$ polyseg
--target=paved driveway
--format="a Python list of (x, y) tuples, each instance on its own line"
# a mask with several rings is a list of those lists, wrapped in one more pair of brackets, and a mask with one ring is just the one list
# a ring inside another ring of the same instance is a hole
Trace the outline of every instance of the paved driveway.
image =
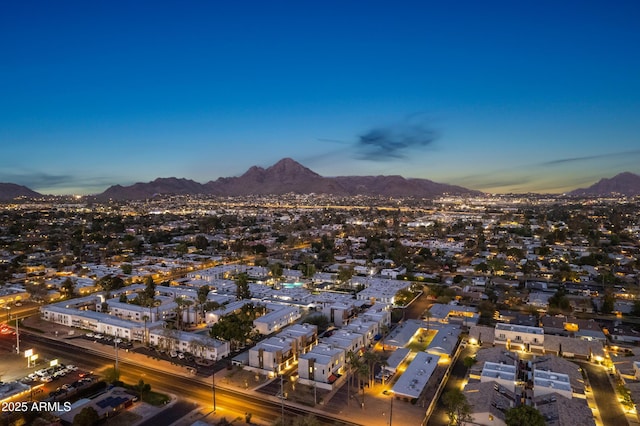
[(577, 363), (585, 370), (603, 423), (604, 425), (627, 426), (628, 422), (620, 404), (618, 401), (617, 395), (609, 379), (608, 373), (603, 367), (586, 362)]
[[(469, 356), (473, 357), (479, 348), (468, 344), (461, 352), (455, 363), (452, 367), (451, 373), (442, 393), (443, 394), (450, 390), (457, 388), (459, 390), (465, 377), (468, 369), (464, 365), (464, 359)], [(428, 425), (432, 426), (449, 425), (449, 420), (445, 407), (442, 402), (442, 398), (440, 397), (433, 412), (429, 418)]]

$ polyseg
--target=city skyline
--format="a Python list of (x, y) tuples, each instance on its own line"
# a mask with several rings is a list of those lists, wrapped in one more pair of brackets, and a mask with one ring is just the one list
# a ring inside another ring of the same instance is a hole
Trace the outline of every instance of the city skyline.
[(348, 4), (325, 2), (320, 6), (290, 2), (227, 4), (196, 2), (186, 6), (168, 2), (126, 4), (68, 2), (61, 5), (38, 1), (35, 5), (5, 4), (0, 15), (3, 63), (0, 67), (0, 137), (4, 149), (0, 162), (0, 182), (18, 183), (45, 194), (97, 194), (113, 184), (127, 185), (172, 176), (203, 182), (241, 174), (254, 165), (266, 167), (288, 156), (323, 176), (388, 175), (421, 178), (488, 192), (561, 192), (589, 185), (624, 171), (640, 174), (640, 121), (640, 59), (634, 50), (640, 40), (640, 4), (622, 1), (614, 7), (596, 2), (515, 4), (463, 2), (457, 9), (419, 2)]

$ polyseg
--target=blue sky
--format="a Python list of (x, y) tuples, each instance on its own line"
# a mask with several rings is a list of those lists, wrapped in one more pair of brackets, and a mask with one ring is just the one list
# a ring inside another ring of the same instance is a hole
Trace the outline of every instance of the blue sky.
[(396, 174), (464, 186), (490, 192), (564, 192), (625, 171), (640, 172), (640, 2), (564, 1), (483, 2), (371, 1), (123, 2), (119, 1), (43, 2), (3, 2), (0, 14), (0, 182), (20, 183), (45, 194), (85, 194), (101, 192), (112, 184), (128, 184), (172, 176), (204, 181), (243, 174), (251, 165), (269, 166), (284, 157), (291, 157), (324, 176)]

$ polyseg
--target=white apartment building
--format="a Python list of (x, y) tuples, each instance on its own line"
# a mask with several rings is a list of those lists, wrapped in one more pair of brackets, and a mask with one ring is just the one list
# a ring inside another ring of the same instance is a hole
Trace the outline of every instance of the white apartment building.
[(293, 323), (301, 317), (300, 309), (297, 307), (269, 304), (268, 309), (273, 309), (272, 311), (254, 320), (253, 325), (260, 334), (267, 335), (279, 331), (283, 328)]
[(536, 350), (537, 351), (544, 352), (544, 332), (543, 328), (503, 323), (498, 323), (495, 328), (494, 343), (504, 345), (509, 349), (514, 349), (528, 351)]
[(271, 373), (278, 373), (287, 369), (294, 363), (297, 350), (297, 341), (293, 339), (275, 336), (277, 337), (271, 337), (260, 342), (249, 350), (249, 369), (268, 374)]
[(348, 330), (337, 330), (332, 336), (323, 338), (321, 342), (342, 349), (346, 352), (353, 352), (355, 353), (366, 348), (367, 344), (366, 343), (365, 335)]
[(343, 349), (335, 347), (329, 344), (320, 343), (310, 351), (300, 356), (298, 363), (299, 382), (306, 385), (316, 386), (323, 389), (332, 390), (334, 385), (338, 385), (340, 376), (344, 377), (345, 353)]
[(428, 382), (436, 368), (440, 357), (436, 355), (428, 354), (424, 352), (418, 352), (415, 357), (393, 386), (393, 393), (394, 397), (407, 400), (411, 400), (419, 398), (426, 388)]
[(490, 362), (486, 361), (481, 372), (480, 381), (483, 382), (495, 382), (515, 394), (517, 371), (516, 365)]
[(158, 329), (149, 331), (149, 343), (164, 350), (185, 352), (201, 358), (214, 361), (227, 357), (230, 353), (230, 346), (229, 342), (222, 341), (200, 334), (183, 331), (167, 329)]
[(108, 314), (86, 310), (79, 310), (55, 305), (41, 306), (41, 313), (44, 320), (71, 327), (75, 327), (90, 330), (93, 332), (119, 337), (130, 340), (137, 340), (142, 341), (144, 333), (144, 325), (131, 321), (117, 318)]
[(569, 376), (566, 374), (550, 371), (534, 369), (533, 378), (534, 385), (533, 389), (534, 397), (537, 397), (554, 393), (561, 395), (566, 398), (571, 399), (573, 396), (572, 388)]
[(107, 305), (109, 314), (118, 318), (124, 319), (137, 322), (144, 322), (146, 317), (147, 322), (165, 321), (176, 316), (175, 309), (178, 305), (173, 302), (162, 304), (159, 306), (149, 307), (145, 307), (133, 304), (119, 302), (119, 299), (109, 299), (105, 302)]

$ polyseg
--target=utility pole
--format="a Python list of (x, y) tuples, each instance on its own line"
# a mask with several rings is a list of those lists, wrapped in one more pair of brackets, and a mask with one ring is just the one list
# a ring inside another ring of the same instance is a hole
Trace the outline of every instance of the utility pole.
[(314, 408), (316, 404), (317, 406), (317, 386), (315, 381), (313, 382), (314, 392)]
[(20, 354), (20, 349), (19, 330), (19, 319), (17, 313), (15, 317), (15, 321), (16, 327), (15, 326), (16, 334), (16, 353), (19, 354)]
[(215, 372), (216, 374), (215, 368), (215, 364), (217, 360), (217, 353), (214, 359), (213, 370), (212, 379), (212, 383), (213, 403), (213, 413), (217, 412), (216, 411), (216, 397), (215, 378)]
[(281, 372), (279, 372), (279, 365), (275, 365), (277, 366), (274, 366), (274, 375), (280, 375), (280, 390), (281, 410), (281, 426), (284, 426), (284, 395), (283, 376)]
[(284, 418), (284, 400), (283, 381), (283, 375), (281, 371), (280, 373), (280, 383), (281, 403), (281, 410), (282, 426), (284, 426), (285, 419)]
[(118, 334), (116, 331), (116, 338), (114, 339), (115, 345), (115, 374), (117, 378), (119, 376), (118, 371), (119, 373), (118, 356)]

